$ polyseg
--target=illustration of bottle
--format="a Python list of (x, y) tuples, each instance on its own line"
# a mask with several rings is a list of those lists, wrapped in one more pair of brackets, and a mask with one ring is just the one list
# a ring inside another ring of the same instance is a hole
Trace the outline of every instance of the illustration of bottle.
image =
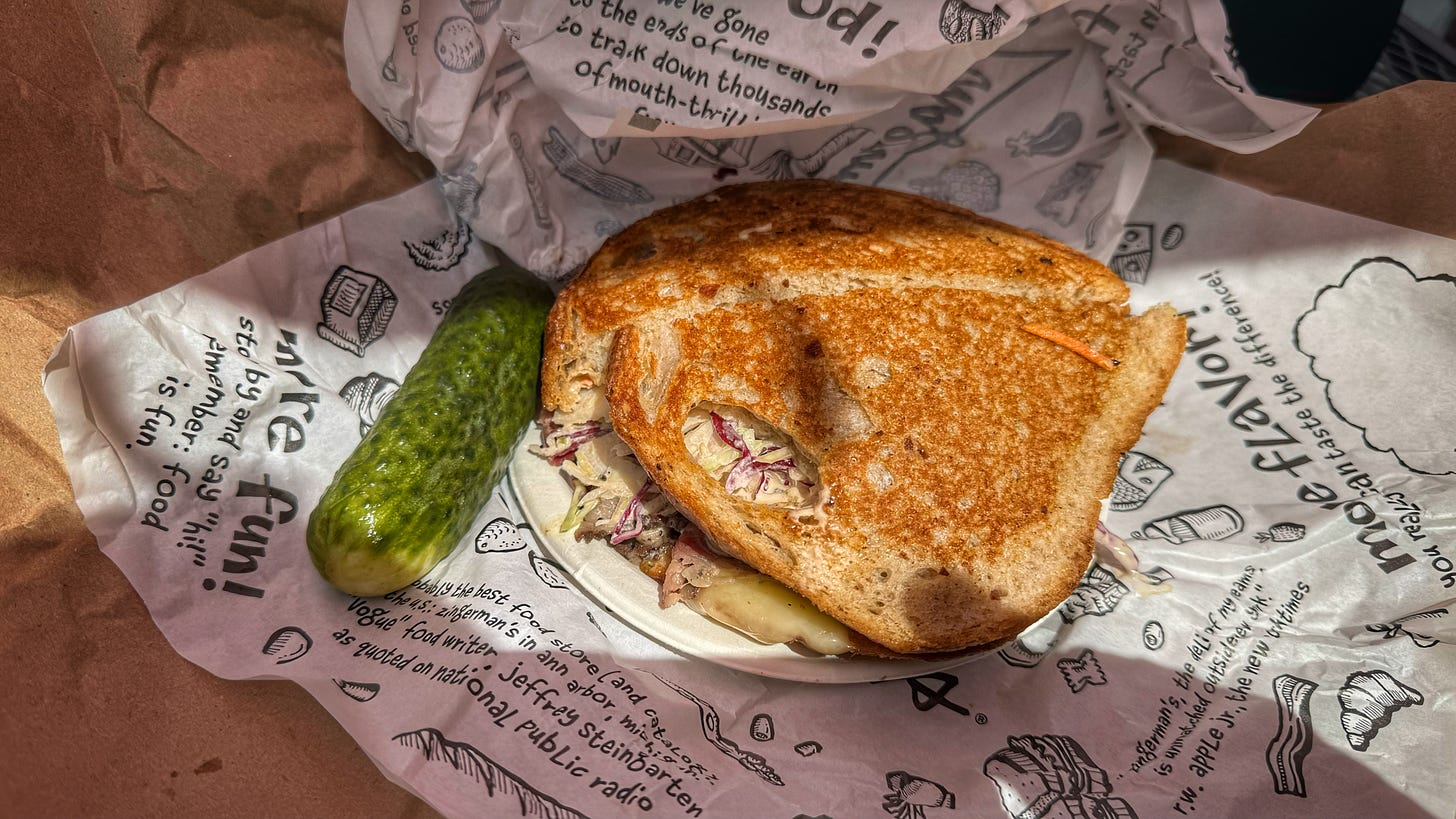
[(1139, 532), (1133, 534), (1138, 538), (1159, 538), (1178, 544), (1193, 540), (1221, 540), (1243, 531), (1245, 521), (1237, 511), (1225, 504), (1191, 510), (1187, 510), (1146, 523)]

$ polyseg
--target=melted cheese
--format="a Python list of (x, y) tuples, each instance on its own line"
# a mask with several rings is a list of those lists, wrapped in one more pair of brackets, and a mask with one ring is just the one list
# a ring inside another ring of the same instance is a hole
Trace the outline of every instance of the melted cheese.
[(767, 575), (743, 569), (725, 569), (714, 576), (710, 585), (698, 588), (695, 595), (684, 601), (695, 611), (768, 644), (797, 642), (814, 651), (829, 655), (845, 653), (850, 650), (848, 628), (821, 612), (808, 600)]

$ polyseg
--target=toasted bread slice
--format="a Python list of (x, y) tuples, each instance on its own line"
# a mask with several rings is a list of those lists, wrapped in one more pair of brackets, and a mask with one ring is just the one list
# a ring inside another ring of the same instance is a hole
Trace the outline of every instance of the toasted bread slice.
[[(914, 269), (918, 285), (972, 252), (994, 272), (949, 273), (964, 280), (996, 278), (997, 288), (900, 287), (892, 283), (738, 303), (710, 310), (641, 309), (616, 334), (606, 383), (613, 427), (673, 503), (720, 547), (784, 583), (857, 632), (899, 654), (946, 652), (1007, 640), (1046, 614), (1069, 595), (1090, 562), (1100, 499), (1111, 492), (1118, 456), (1137, 441), (1146, 416), (1157, 406), (1183, 349), (1183, 319), (1165, 305), (1131, 318), (1098, 272), (1086, 288), (1055, 283), (1047, 270), (1028, 280), (1006, 275), (1007, 260), (1034, 243), (1008, 231), (988, 242), (986, 222), (971, 219), (913, 266), (921, 245), (896, 245), (894, 267)], [(690, 411), (706, 405), (742, 408), (795, 443), (818, 477), (816, 508), (785, 508), (736, 497), (695, 461), (682, 436)], [(877, 254), (856, 239), (849, 250), (827, 244), (830, 231), (805, 235), (822, 256), (797, 256), (779, 268), (788, 277), (810, 268), (823, 278), (839, 258)], [(1028, 323), (1052, 328), (1121, 363), (1106, 370), (1071, 349), (1026, 331)], [(906, 222), (907, 205), (888, 208), (895, 230), (877, 226), (871, 244), (888, 246), (922, 227)], [(1047, 268), (1089, 267), (1059, 254)], [(739, 265), (757, 271), (769, 263), (757, 254)], [(688, 283), (705, 273), (679, 260)], [(727, 275), (733, 250), (712, 261)], [(775, 247), (784, 255), (795, 240), (788, 234)], [(596, 278), (586, 288), (608, 287)]]
[(655, 213), (610, 238), (575, 279), (561, 293), (549, 317), (542, 367), (542, 400), (546, 410), (580, 418), (597, 414), (613, 339), (618, 328), (638, 321), (677, 318), (732, 304), (813, 294), (833, 294), (864, 287), (899, 289), (933, 286), (1056, 299), (1067, 303), (1121, 305), (1129, 298), (1127, 286), (1103, 265), (1059, 243), (934, 200), (887, 190), (818, 179), (735, 185)]

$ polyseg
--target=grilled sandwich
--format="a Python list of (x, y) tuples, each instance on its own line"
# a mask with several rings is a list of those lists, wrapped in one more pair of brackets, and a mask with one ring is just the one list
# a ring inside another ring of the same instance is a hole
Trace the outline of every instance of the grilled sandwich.
[(562, 524), (583, 539), (601, 539), (660, 581), (663, 604), (683, 603), (762, 640), (796, 642), (819, 652), (920, 656), (986, 648), (1009, 640), (1065, 600), (1090, 562), (1100, 502), (1112, 489), (1119, 456), (1135, 443), (1173, 373), (1184, 345), (1184, 320), (1165, 304), (1130, 316), (1127, 288), (1109, 269), (1061, 244), (933, 200), (822, 180), (736, 185), (647, 217), (609, 240), (558, 299), (548, 322), (542, 381), (542, 455), (558, 465), (575, 490)]

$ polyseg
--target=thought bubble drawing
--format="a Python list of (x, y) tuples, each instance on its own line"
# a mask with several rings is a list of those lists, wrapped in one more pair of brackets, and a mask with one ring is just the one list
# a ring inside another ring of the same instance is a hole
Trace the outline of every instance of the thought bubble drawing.
[(1325, 391), (1332, 408), (1346, 422), (1360, 429), (1369, 448), (1390, 453), (1405, 467), (1415, 472), (1435, 475), (1456, 473), (1456, 333), (1451, 332), (1451, 317), (1456, 314), (1456, 279), (1444, 276), (1420, 278), (1405, 265), (1386, 257), (1359, 261), (1339, 284), (1324, 288), (1295, 326), (1295, 344), (1310, 360), (1312, 372), (1325, 383)]

